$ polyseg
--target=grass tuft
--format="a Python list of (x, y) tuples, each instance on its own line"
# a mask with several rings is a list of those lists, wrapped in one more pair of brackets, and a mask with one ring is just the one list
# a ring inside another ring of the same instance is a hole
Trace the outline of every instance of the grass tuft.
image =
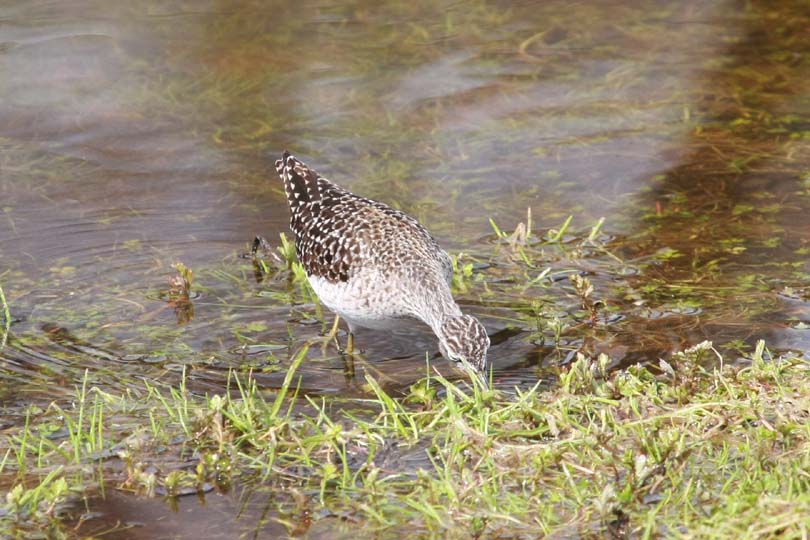
[[(426, 536), (477, 537), (527, 535), (608, 534), (643, 537), (700, 538), (806, 538), (810, 493), (810, 430), (806, 421), (810, 392), (810, 365), (797, 358), (771, 359), (761, 342), (744, 366), (718, 365), (712, 343), (705, 342), (674, 355), (660, 370), (639, 366), (611, 372), (607, 355), (590, 358), (581, 354), (561, 372), (557, 384), (522, 389), (492, 388), (477, 379), (454, 381), (430, 372), (403, 396), (395, 397), (370, 376), (366, 378), (367, 397), (353, 399), (298, 397), (297, 371), (307, 353), (301, 349), (279, 389), (267, 396), (250, 374), (245, 377), (233, 373), (226, 393), (200, 396), (188, 390), (185, 377), (177, 387), (148, 385), (115, 399), (84, 382), (75, 389), (74, 409), (51, 407), (5, 438), (1, 474), (14, 483), (0, 512), (0, 530), (12, 532), (43, 525), (65, 531), (60, 510), (75, 492), (88, 493), (123, 462), (126, 473), (119, 486), (148, 495), (160, 493), (169, 496), (203, 490), (210, 482), (224, 488), (238, 483), (259, 490), (295, 490), (294, 505), (310, 516), (352, 515), (354, 526)], [(154, 427), (143, 427), (131, 434), (125, 450), (112, 451), (114, 426), (129, 416), (139, 417), (147, 409)], [(196, 459), (195, 469), (149, 466), (157, 460), (166, 463), (165, 452)], [(67, 433), (61, 444), (39, 426), (60, 422)]]

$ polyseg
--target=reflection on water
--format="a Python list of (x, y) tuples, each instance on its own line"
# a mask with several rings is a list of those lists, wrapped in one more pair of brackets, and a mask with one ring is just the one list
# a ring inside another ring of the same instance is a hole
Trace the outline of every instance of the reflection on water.
[[(268, 489), (245, 488), (233, 493), (210, 492), (204, 495), (179, 497), (168, 504), (164, 500), (143, 498), (114, 493), (103, 499), (90, 501), (90, 505), (99, 511), (77, 515), (76, 526), (83, 535), (96, 535), (113, 540), (128, 540), (202, 538), (283, 538), (304, 536), (311, 539), (347, 540), (357, 537), (357, 526), (349, 515), (312, 515), (310, 509), (298, 506), (293, 496)], [(397, 539), (397, 532), (375, 532), (375, 539)]]
[[(732, 356), (763, 337), (773, 349), (810, 350), (810, 234), (810, 17), (803, 1), (709, 2), (388, 2), (257, 4), (250, 2), (6, 2), (0, 12), (0, 277), (15, 318), (0, 381), (23, 383), (15, 394), (3, 387), (0, 398), (11, 407), (21, 398), (52, 400), (38, 390), (45, 381), (71, 388), (86, 367), (113, 390), (133, 374), (159, 379), (190, 369), (190, 383), (200, 390), (220, 388), (228, 367), (251, 367), (269, 388), (277, 387), (295, 349), (329, 325), (329, 317), (280, 275), (256, 282), (251, 264), (238, 256), (257, 232), (274, 241), (287, 226), (287, 209), (271, 164), (284, 147), (295, 151), (323, 173), (360, 194), (383, 200), (418, 217), (452, 250), (478, 262), (477, 275), (459, 297), (497, 336), (491, 354), (497, 385), (533, 385), (541, 371), (579, 352), (610, 354), (617, 365), (653, 360), (707, 338)], [(537, 235), (573, 216), (580, 240), (601, 216), (607, 250), (537, 251), (536, 270), (514, 272), (499, 259), (489, 219), (511, 231), (529, 207)], [(367, 370), (387, 377), (388, 387), (405, 388), (425, 373), (424, 359), (437, 351), (429, 331), (382, 334), (365, 331), (358, 337), (366, 350)], [(335, 353), (314, 350), (302, 370), (304, 392), (354, 395), (363, 392)], [(567, 280), (550, 282), (550, 288), (522, 287), (545, 267), (588, 275), (607, 311), (596, 327), (571, 314), (581, 308)], [(178, 260), (194, 270), (193, 317), (180, 322), (164, 298)]]
[(281, 505), (270, 491), (258, 496), (245, 489), (243, 497), (228, 493), (209, 493), (204, 495), (180, 497), (172, 501), (171, 505), (160, 499), (126, 496), (116, 493), (90, 503), (95, 512), (79, 516), (80, 528), (84, 534), (90, 535), (103, 533), (105, 537), (117, 540), (132, 540), (162, 538), (243, 538), (246, 533), (253, 537), (266, 538), (281, 537), (287, 532), (279, 521), (267, 519), (268, 510), (272, 510), (272, 515), (276, 515)]

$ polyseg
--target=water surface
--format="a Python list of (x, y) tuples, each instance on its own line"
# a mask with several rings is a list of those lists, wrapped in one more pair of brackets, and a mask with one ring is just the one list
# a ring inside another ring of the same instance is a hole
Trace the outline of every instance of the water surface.
[[(534, 384), (577, 353), (609, 353), (617, 366), (657, 360), (707, 338), (732, 359), (764, 338), (773, 354), (790, 349), (810, 358), (810, 17), (803, 1), (567, 2), (145, 2), (6, 2), (0, 12), (0, 278), (14, 317), (8, 346), (0, 352), (0, 408), (19, 420), (22, 405), (66, 396), (88, 368), (95, 383), (115, 392), (134, 377), (174, 381), (185, 366), (192, 389), (221, 390), (229, 368), (253, 369), (269, 391), (278, 386), (295, 350), (330, 326), (332, 317), (291, 283), (285, 270), (257, 279), (250, 261), (240, 258), (256, 233), (276, 244), (288, 221), (284, 195), (271, 163), (286, 148), (330, 178), (362, 195), (384, 201), (419, 218), (462, 263), (475, 261), (474, 274), (457, 295), (464, 308), (482, 318), (494, 339), (490, 359), (499, 388)], [(336, 350), (314, 347), (301, 371), (303, 391), (314, 394), (362, 395), (362, 373), (384, 374), (387, 387), (405, 388), (424, 374), (426, 356), (448, 373), (429, 331), (358, 334), (366, 359), (353, 376)], [(591, 280), (601, 313), (590, 321), (567, 278), (525, 285), (545, 268), (558, 277), (580, 272)], [(194, 270), (193, 315), (168, 304), (166, 295), (177, 261)], [(493, 233), (489, 218), (509, 232), (524, 221), (531, 207), (530, 267)], [(560, 247), (540, 245), (548, 229), (559, 227), (570, 214), (575, 218)], [(605, 222), (592, 244), (583, 241), (601, 217)]]

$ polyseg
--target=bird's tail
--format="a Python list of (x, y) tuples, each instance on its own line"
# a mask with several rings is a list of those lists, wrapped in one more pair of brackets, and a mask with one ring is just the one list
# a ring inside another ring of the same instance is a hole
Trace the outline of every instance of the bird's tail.
[(325, 181), (317, 172), (309, 168), (302, 162), (285, 150), (281, 159), (275, 162), (276, 170), (283, 181), (288, 202), (291, 207), (296, 207), (303, 203), (315, 202), (321, 199), (321, 190)]

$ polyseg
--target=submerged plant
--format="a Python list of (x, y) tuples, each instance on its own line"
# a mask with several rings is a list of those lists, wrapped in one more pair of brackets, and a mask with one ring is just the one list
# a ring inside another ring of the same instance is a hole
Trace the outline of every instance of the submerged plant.
[(179, 262), (172, 265), (178, 273), (169, 280), (169, 289), (167, 293), (168, 302), (174, 309), (178, 324), (185, 324), (192, 320), (194, 316), (194, 308), (191, 296), (191, 289), (193, 281), (193, 271), (182, 263)]
[(572, 274), (568, 277), (574, 288), (575, 293), (579, 298), (583, 309), (587, 311), (590, 322), (596, 322), (599, 310), (605, 305), (601, 300), (593, 300), (592, 295), (594, 289), (590, 279), (579, 274)]
[(179, 273), (170, 279), (170, 289), (169, 294), (170, 298), (178, 298), (183, 297), (188, 300), (193, 280), (193, 270), (189, 268), (181, 262), (173, 264), (173, 268)]

